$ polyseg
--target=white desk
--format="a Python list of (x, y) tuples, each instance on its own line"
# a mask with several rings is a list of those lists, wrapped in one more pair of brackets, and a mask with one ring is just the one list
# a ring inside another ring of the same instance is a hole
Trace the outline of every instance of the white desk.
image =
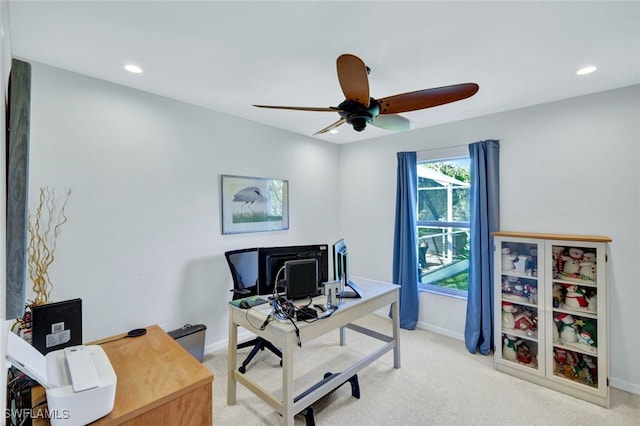
[[(262, 311), (265, 305), (246, 310), (229, 305), (229, 318), (228, 405), (234, 405), (236, 401), (236, 383), (239, 382), (261, 398), (283, 415), (283, 424), (290, 426), (294, 425), (294, 416), (328, 393), (340, 386), (360, 370), (390, 350), (394, 351), (394, 368), (400, 368), (399, 323), (399, 286), (392, 284), (354, 277), (353, 281), (360, 287), (364, 296), (359, 299), (345, 299), (339, 309), (328, 318), (310, 323), (297, 322), (303, 344), (336, 329), (340, 329), (340, 345), (346, 345), (345, 327), (386, 342), (385, 344), (340, 373), (333, 379), (312, 390), (294, 402), (294, 357), (297, 341), (293, 324), (273, 321), (262, 331), (255, 329), (254, 324), (262, 324), (266, 317)], [(282, 349), (282, 400), (275, 397), (262, 387), (250, 379), (250, 370), (244, 375), (237, 370), (237, 339), (238, 325), (266, 339)], [(388, 305), (392, 307), (392, 337), (387, 335), (350, 323)], [(315, 299), (314, 303), (324, 300), (324, 296)]]

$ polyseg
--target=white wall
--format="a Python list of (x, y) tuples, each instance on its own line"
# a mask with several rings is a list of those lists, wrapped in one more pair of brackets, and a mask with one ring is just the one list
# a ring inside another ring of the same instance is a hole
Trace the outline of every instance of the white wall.
[[(640, 288), (638, 284), (637, 255), (640, 250), (640, 144), (640, 85), (621, 89), (424, 129), (341, 146), (340, 150), (341, 202), (340, 218), (341, 228), (350, 248), (351, 265), (353, 274), (386, 281), (392, 280), (392, 259), (396, 174), (396, 151), (416, 151), (462, 145), (485, 139), (500, 139), (501, 230), (596, 235), (609, 235), (613, 240), (610, 249), (608, 266), (610, 319), (611, 375), (613, 386), (640, 394), (640, 371), (637, 367), (637, 355), (640, 351), (638, 304), (640, 300)], [(466, 301), (424, 293), (420, 297), (420, 326), (459, 338), (463, 336)]]
[[(30, 168), (30, 209), (36, 205), (39, 187), (71, 188), (72, 192), (66, 208), (68, 222), (62, 227), (55, 260), (50, 270), (54, 301), (79, 297), (83, 299), (84, 338), (88, 341), (151, 324), (159, 324), (168, 331), (187, 323), (207, 325), (207, 344), (224, 342), (227, 338), (227, 308), (232, 282), (223, 253), (227, 250), (254, 246), (329, 243), (338, 235), (336, 187), (339, 147), (240, 119), (33, 62)], [(290, 212), (290, 230), (221, 236), (219, 198), (220, 174), (282, 178), (289, 180)]]

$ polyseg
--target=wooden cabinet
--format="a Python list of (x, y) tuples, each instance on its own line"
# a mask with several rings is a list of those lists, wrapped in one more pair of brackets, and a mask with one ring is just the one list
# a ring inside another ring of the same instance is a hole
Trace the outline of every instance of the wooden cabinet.
[[(92, 423), (92, 426), (120, 425), (139, 426), (178, 425), (211, 426), (213, 422), (213, 403), (212, 390), (213, 374), (193, 356), (157, 325), (148, 326), (146, 335), (127, 339), (127, 334), (110, 337), (90, 344), (101, 344), (113, 367), (117, 377), (116, 395), (113, 410), (108, 414)], [(35, 426), (47, 426), (51, 424), (45, 415), (33, 420)], [(44, 389), (39, 388), (38, 392), (36, 402), (45, 399)], [(46, 412), (46, 406), (42, 409)]]
[(496, 369), (609, 408), (609, 383), (606, 251), (609, 237), (497, 232), (494, 237), (495, 272), (494, 276), (495, 304), (494, 330), (495, 334), (495, 363)]
[(102, 346), (109, 358), (118, 378), (114, 408), (108, 415), (96, 421), (91, 425), (134, 425), (138, 426), (177, 425), (211, 426), (213, 422), (212, 415), (212, 390), (213, 374), (203, 365), (157, 325), (147, 327), (146, 335), (138, 337), (119, 339), (110, 338), (103, 341)]

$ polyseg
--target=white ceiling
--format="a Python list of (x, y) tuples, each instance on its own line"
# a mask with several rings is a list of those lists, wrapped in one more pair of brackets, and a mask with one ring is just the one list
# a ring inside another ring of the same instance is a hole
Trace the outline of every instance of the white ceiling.
[[(336, 113), (255, 109), (252, 104), (335, 107), (344, 99), (337, 81), (335, 59), (342, 53), (356, 54), (370, 67), (371, 96), (379, 98), (415, 90), (466, 82), (478, 82), (481, 90), (473, 97), (456, 103), (404, 114), (415, 129), (640, 83), (640, 1), (615, 2), (523, 2), (457, 1), (439, 2), (233, 1), (44, 1), (10, 0), (10, 26), (13, 56), (40, 62), (309, 136), (340, 118)], [(392, 132), (370, 126), (359, 134), (345, 124), (336, 135), (326, 134), (315, 137), (338, 144), (387, 135)], [(128, 61), (142, 66), (144, 74), (132, 75), (121, 68)], [(585, 65), (597, 65), (598, 71), (587, 76), (576, 76), (576, 70)]]

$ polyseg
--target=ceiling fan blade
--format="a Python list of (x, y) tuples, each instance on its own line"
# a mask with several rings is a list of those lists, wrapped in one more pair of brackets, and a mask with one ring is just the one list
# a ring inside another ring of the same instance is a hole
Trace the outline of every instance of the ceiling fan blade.
[(335, 107), (306, 107), (284, 106), (260, 105), (253, 105), (254, 107), (274, 109), (298, 110), (305, 111), (333, 112), (338, 112), (343, 111), (339, 108)]
[(337, 69), (338, 79), (342, 90), (347, 100), (358, 102), (368, 108), (370, 100), (368, 77), (367, 68), (363, 61), (359, 58), (350, 54), (343, 54), (337, 58)]
[(402, 131), (410, 129), (410, 120), (400, 115), (396, 114), (387, 114), (385, 115), (379, 115), (371, 121), (371, 125), (387, 130), (398, 131)]
[(314, 136), (316, 135), (325, 133), (345, 123), (346, 122), (346, 118), (342, 118), (330, 125), (315, 133), (314, 132)]
[(392, 114), (418, 110), (441, 105), (457, 101), (473, 96), (479, 89), (478, 85), (474, 83), (464, 83), (460, 84), (421, 90), (392, 96), (384, 98), (378, 100), (381, 106), (380, 114)]

